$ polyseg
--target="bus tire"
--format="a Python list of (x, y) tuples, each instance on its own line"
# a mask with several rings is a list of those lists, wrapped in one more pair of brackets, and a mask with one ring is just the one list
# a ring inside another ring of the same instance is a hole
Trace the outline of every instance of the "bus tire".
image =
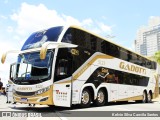
[(52, 105), (48, 105), (49, 108), (54, 108), (56, 106)]
[(83, 89), (81, 97), (81, 102), (80, 106), (83, 107), (89, 107), (91, 103), (91, 91), (90, 93), (89, 89), (85, 88), (86, 89)]
[(150, 91), (147, 95), (147, 99), (148, 101), (146, 102), (151, 103), (152, 101), (152, 96)]
[(147, 101), (147, 94), (144, 90), (143, 95), (142, 103), (147, 103), (148, 99)]
[(97, 94), (97, 97), (95, 102), (97, 106), (101, 106), (105, 105), (106, 101), (106, 96), (107, 98), (105, 91), (102, 89), (100, 89)]

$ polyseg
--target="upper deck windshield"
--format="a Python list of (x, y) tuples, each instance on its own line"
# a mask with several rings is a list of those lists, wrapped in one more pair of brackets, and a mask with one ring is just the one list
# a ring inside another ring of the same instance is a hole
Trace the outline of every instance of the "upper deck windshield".
[(50, 41), (57, 42), (58, 38), (61, 33), (63, 29), (63, 27), (61, 26), (57, 27), (55, 27), (45, 30), (39, 31), (34, 33), (27, 39), (22, 48), (22, 50), (30, 49), (35, 48), (41, 47), (43, 43), (48, 42), (46, 41)]
[(43, 82), (45, 80), (46, 80), (50, 79), (51, 73), (51, 69), (53, 58), (52, 60), (54, 53), (55, 52), (49, 51), (48, 51), (46, 55), (46, 58), (43, 60), (41, 60), (39, 56), (40, 56), (40, 53), (38, 52), (22, 54), (19, 55), (18, 58), (16, 70), (16, 76), (14, 81), (16, 82), (14, 83), (25, 84), (31, 84)]

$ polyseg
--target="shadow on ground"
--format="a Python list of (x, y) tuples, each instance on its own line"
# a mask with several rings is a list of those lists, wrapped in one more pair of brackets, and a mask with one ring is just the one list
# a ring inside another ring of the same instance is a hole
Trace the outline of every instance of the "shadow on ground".
[[(76, 110), (80, 110), (82, 111), (86, 109), (89, 109), (87, 108), (82, 108), (78, 105), (74, 105), (70, 108), (64, 107), (53, 106), (51, 107), (47, 106), (43, 107), (45, 106), (41, 107), (35, 107), (37, 106), (33, 107), (12, 107), (13, 111), (15, 109), (19, 110), (23, 110), (33, 112), (45, 112), (43, 113), (47, 112), (47, 113), (51, 112), (55, 112), (68, 111), (72, 110), (72, 111)], [(108, 103), (107, 105), (101, 107), (113, 106), (126, 105), (141, 104), (142, 104), (142, 103), (134, 102), (110, 102), (112, 103)], [(99, 108), (93, 104), (89, 107), (92, 108)], [(145, 104), (154, 104), (152, 103), (144, 103)]]

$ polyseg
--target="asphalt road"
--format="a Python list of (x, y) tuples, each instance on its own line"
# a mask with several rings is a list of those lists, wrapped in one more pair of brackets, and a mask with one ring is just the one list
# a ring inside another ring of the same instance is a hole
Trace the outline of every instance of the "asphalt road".
[[(154, 100), (153, 99), (153, 103), (145, 103), (147, 104), (137, 103), (132, 101), (128, 102), (124, 102), (110, 103), (108, 105), (101, 107), (97, 107), (93, 105), (89, 108), (83, 108), (83, 109), (78, 106), (73, 106), (72, 108), (56, 107), (51, 107), (53, 108), (43, 105), (38, 105), (34, 107), (29, 107), (28, 105), (20, 104), (12, 105), (14, 104), (6, 104), (6, 97), (4, 96), (0, 96), (0, 111), (22, 111), (36, 113), (42, 113), (44, 117), (38, 118), (38, 117), (33, 120), (49, 120), (47, 119), (54, 120), (90, 120), (88, 119), (97, 120), (106, 120), (106, 117), (109, 112), (112, 111), (113, 115), (119, 114), (125, 112), (128, 114), (128, 112), (132, 112), (141, 111), (141, 112), (146, 111), (150, 111), (150, 113), (155, 113), (152, 111), (158, 111), (160, 114), (160, 97)], [(125, 120), (126, 119), (131, 119), (135, 120), (135, 117), (120, 117), (120, 114), (119, 116), (111, 117), (107, 117), (107, 119), (121, 120), (121, 119)], [(19, 119), (18, 117), (16, 118), (11, 118), (14, 120), (29, 120), (33, 119), (32, 117), (22, 117)], [(160, 118), (154, 116), (152, 117), (147, 117), (147, 120), (150, 119), (155, 119), (153, 120), (160, 119)], [(144, 117), (136, 117), (136, 119), (142, 119), (146, 120), (146, 118)], [(3, 117), (3, 120), (11, 120), (11, 119)], [(53, 117), (48, 117), (48, 116), (52, 116)], [(70, 117), (70, 116), (74, 116), (74, 117)], [(77, 116), (79, 116), (80, 117), (75, 117)], [(89, 117), (84, 117), (87, 116)]]

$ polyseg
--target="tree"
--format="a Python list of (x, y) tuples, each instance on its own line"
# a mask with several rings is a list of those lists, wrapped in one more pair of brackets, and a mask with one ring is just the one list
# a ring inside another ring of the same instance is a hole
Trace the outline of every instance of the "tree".
[(160, 66), (160, 51), (157, 51), (154, 55), (154, 59)]

